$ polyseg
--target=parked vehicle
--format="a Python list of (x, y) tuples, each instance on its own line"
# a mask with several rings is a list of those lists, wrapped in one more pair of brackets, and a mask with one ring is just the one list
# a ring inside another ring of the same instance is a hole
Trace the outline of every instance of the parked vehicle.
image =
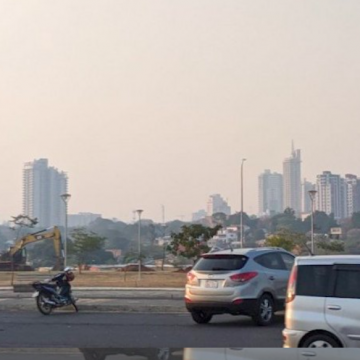
[(251, 248), (247, 249), (233, 249), (205, 254), (199, 259), (187, 276), (185, 296), (186, 309), (191, 313), (194, 322), (201, 324), (209, 323), (214, 315), (227, 313), (234, 315), (248, 315), (261, 327), (272, 323), (275, 311), (284, 310), (287, 285), (291, 269), (294, 262), (294, 255), (280, 248)]
[(283, 333), (284, 347), (304, 347), (313, 348), (320, 347), (324, 348), (337, 347), (360, 347), (360, 256), (326, 256), (300, 257), (296, 259), (290, 278), (287, 293), (286, 305), (285, 326)]
[(324, 360), (337, 360), (341, 359), (346, 360), (357, 360), (359, 357), (358, 350), (354, 349), (313, 349), (309, 350), (305, 349), (295, 349), (257, 348), (185, 348), (183, 359), (186, 360), (307, 360), (311, 359)]
[(74, 280), (75, 276), (72, 268), (67, 267), (64, 271), (58, 274), (51, 279), (43, 282), (34, 282), (32, 285), (36, 291), (34, 292), (33, 296), (36, 300), (37, 307), (40, 312), (45, 315), (49, 315), (53, 309), (67, 306), (72, 305), (77, 313), (78, 309), (76, 303), (76, 299), (72, 295), (70, 282)]

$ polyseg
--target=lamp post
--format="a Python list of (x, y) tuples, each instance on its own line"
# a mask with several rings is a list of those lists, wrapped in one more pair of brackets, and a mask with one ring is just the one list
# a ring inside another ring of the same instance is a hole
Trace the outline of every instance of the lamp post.
[(67, 250), (68, 226), (68, 203), (71, 197), (71, 195), (67, 193), (65, 193), (60, 196), (64, 203), (65, 207), (65, 231), (64, 250), (64, 267), (68, 266), (67, 265)]
[(139, 209), (135, 211), (138, 215), (138, 247), (139, 257), (138, 274), (138, 280), (141, 280), (141, 215), (143, 211), (144, 210)]
[(312, 190), (308, 191), (311, 202), (311, 252), (313, 256), (314, 254), (314, 204), (315, 198), (317, 191), (315, 190)]
[(240, 240), (241, 248), (245, 247), (244, 246), (244, 239), (243, 222), (243, 197), (244, 199), (243, 192), (243, 167), (244, 163), (246, 160), (247, 159), (243, 158), (241, 164), (241, 203), (240, 222)]

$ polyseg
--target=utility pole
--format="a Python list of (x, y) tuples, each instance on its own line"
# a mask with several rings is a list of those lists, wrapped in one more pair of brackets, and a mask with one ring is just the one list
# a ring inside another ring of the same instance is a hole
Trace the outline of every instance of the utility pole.
[(243, 158), (241, 164), (241, 203), (240, 222), (240, 240), (241, 248), (245, 247), (244, 246), (244, 237), (243, 216), (243, 206), (244, 202), (243, 185), (243, 167), (244, 163), (246, 160), (247, 159)]

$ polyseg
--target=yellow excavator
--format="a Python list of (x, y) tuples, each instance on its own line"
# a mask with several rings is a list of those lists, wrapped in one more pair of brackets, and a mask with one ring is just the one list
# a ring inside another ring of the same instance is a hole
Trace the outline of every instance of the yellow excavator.
[(28, 234), (15, 241), (15, 244), (6, 252), (0, 256), (0, 271), (25, 270), (34, 270), (26, 264), (26, 259), (25, 246), (31, 243), (46, 240), (53, 240), (56, 258), (56, 261), (54, 265), (53, 270), (61, 271), (64, 267), (64, 261), (62, 249), (61, 235), (60, 231), (57, 226), (52, 228), (43, 230), (30, 234)]

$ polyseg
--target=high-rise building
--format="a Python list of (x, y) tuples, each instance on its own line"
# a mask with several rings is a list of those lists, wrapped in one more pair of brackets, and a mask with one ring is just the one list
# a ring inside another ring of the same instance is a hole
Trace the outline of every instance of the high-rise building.
[(211, 216), (216, 213), (223, 213), (227, 215), (231, 215), (231, 209), (227, 202), (218, 194), (215, 194), (210, 196), (208, 201), (207, 208), (207, 216)]
[(346, 174), (345, 177), (345, 212), (344, 217), (349, 218), (347, 217), (351, 217), (354, 212), (359, 212), (360, 210), (360, 179), (355, 175), (350, 174)]
[(89, 226), (92, 222), (99, 218), (103, 218), (101, 214), (87, 213), (80, 213), (76, 214), (69, 214), (68, 217), (68, 226), (71, 227), (85, 227)]
[(316, 188), (317, 192), (316, 201), (316, 209), (324, 212), (328, 214), (328, 215), (333, 214), (335, 219), (343, 219), (346, 215), (346, 191), (345, 182), (340, 175), (333, 174), (329, 171), (324, 171), (323, 173), (317, 176), (317, 181)]
[(40, 159), (25, 163), (23, 171), (23, 214), (33, 218), (37, 218), (40, 226), (45, 227), (60, 225), (64, 223), (65, 210), (60, 195), (67, 192), (68, 180), (66, 173), (60, 171), (53, 167), (48, 167), (48, 159)]
[(192, 216), (192, 221), (198, 221), (206, 217), (207, 216), (207, 212), (205, 210), (201, 209), (202, 210), (198, 210), (198, 211), (193, 213)]
[(312, 209), (311, 208), (311, 200), (309, 195), (309, 191), (314, 190), (315, 190), (315, 186), (313, 183), (309, 182), (305, 179), (304, 180), (302, 184), (302, 211), (304, 214), (308, 214), (311, 213)]
[(265, 170), (264, 173), (260, 174), (258, 179), (259, 191), (259, 215), (271, 215), (283, 212), (284, 209), (283, 204), (283, 176), (277, 173), (273, 173), (269, 170)]
[(284, 208), (290, 208), (294, 210), (296, 215), (299, 216), (301, 212), (301, 154), (300, 150), (295, 150), (293, 145), (292, 149), (292, 153), (290, 157), (285, 159), (283, 163), (283, 177), (284, 199)]

